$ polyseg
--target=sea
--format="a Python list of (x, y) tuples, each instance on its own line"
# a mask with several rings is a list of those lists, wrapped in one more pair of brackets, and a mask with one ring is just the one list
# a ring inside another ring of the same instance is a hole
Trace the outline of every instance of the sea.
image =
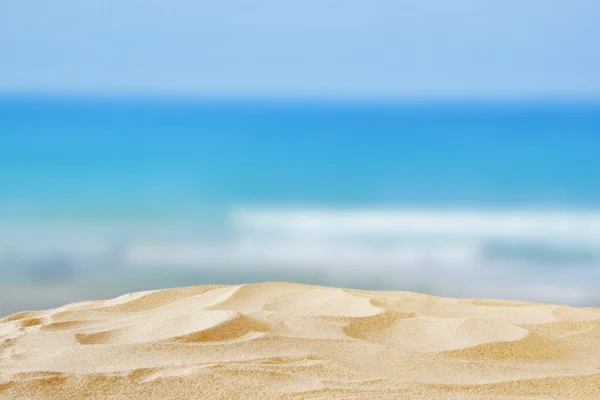
[(114, 297), (128, 292), (201, 284), (237, 284), (267, 281), (286, 281), (348, 288), (417, 291), (440, 296), (512, 299), (600, 307), (600, 105), (597, 101), (446, 101), (295, 99), (176, 99), (137, 97), (0, 96), (0, 317), (19, 311), (55, 307), (67, 302)]

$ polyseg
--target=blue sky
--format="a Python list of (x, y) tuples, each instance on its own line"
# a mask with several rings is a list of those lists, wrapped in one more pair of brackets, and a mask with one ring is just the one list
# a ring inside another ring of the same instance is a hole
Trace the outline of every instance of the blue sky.
[(310, 96), (479, 97), (600, 97), (600, 2), (596, 0), (436, 0), (310, 0), (296, 1), (270, 0), (241, 1), (157, 0), (4, 0), (0, 6), (0, 92), (76, 92), (122, 94), (133, 93), (215, 95), (306, 95)]

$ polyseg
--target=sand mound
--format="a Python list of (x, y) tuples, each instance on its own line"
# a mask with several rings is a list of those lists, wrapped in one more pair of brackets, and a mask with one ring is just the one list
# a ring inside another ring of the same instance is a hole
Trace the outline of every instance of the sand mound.
[(600, 309), (570, 307), (510, 301), (450, 299), (405, 292), (375, 292), (281, 283), (265, 283), (234, 286), (203, 286), (134, 293), (105, 301), (87, 301), (40, 312), (24, 312), (0, 319), (0, 399), (72, 399), (97, 398), (122, 399), (393, 399), (420, 398), (443, 399), (494, 398), (537, 399), (600, 399)]

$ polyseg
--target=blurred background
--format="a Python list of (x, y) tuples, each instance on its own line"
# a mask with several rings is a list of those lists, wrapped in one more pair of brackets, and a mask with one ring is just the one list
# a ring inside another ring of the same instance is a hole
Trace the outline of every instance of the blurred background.
[(397, 1), (305, 1), (301, 3), (261, 0), (251, 4), (227, 0), (211, 3), (142, 1), (6, 1), (0, 7), (0, 317), (19, 311), (54, 307), (73, 301), (108, 298), (135, 291), (187, 285), (283, 281), (368, 289), (407, 290), (446, 296), (517, 299), (590, 306), (600, 306), (600, 62), (600, 51), (595, 42), (600, 35), (600, 4), (590, 0), (476, 2), (461, 0), (438, 2)]

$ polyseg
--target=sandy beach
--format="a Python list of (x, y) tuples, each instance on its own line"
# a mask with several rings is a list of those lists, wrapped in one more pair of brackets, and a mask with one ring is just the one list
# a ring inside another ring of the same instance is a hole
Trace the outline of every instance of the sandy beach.
[(600, 399), (600, 308), (582, 308), (511, 301), (455, 299), (405, 292), (364, 291), (285, 283), (264, 283), (233, 286), (200, 286), (132, 293), (111, 300), (74, 303), (50, 310), (18, 313), (0, 320), (0, 399), (150, 399), (574, 399)]

